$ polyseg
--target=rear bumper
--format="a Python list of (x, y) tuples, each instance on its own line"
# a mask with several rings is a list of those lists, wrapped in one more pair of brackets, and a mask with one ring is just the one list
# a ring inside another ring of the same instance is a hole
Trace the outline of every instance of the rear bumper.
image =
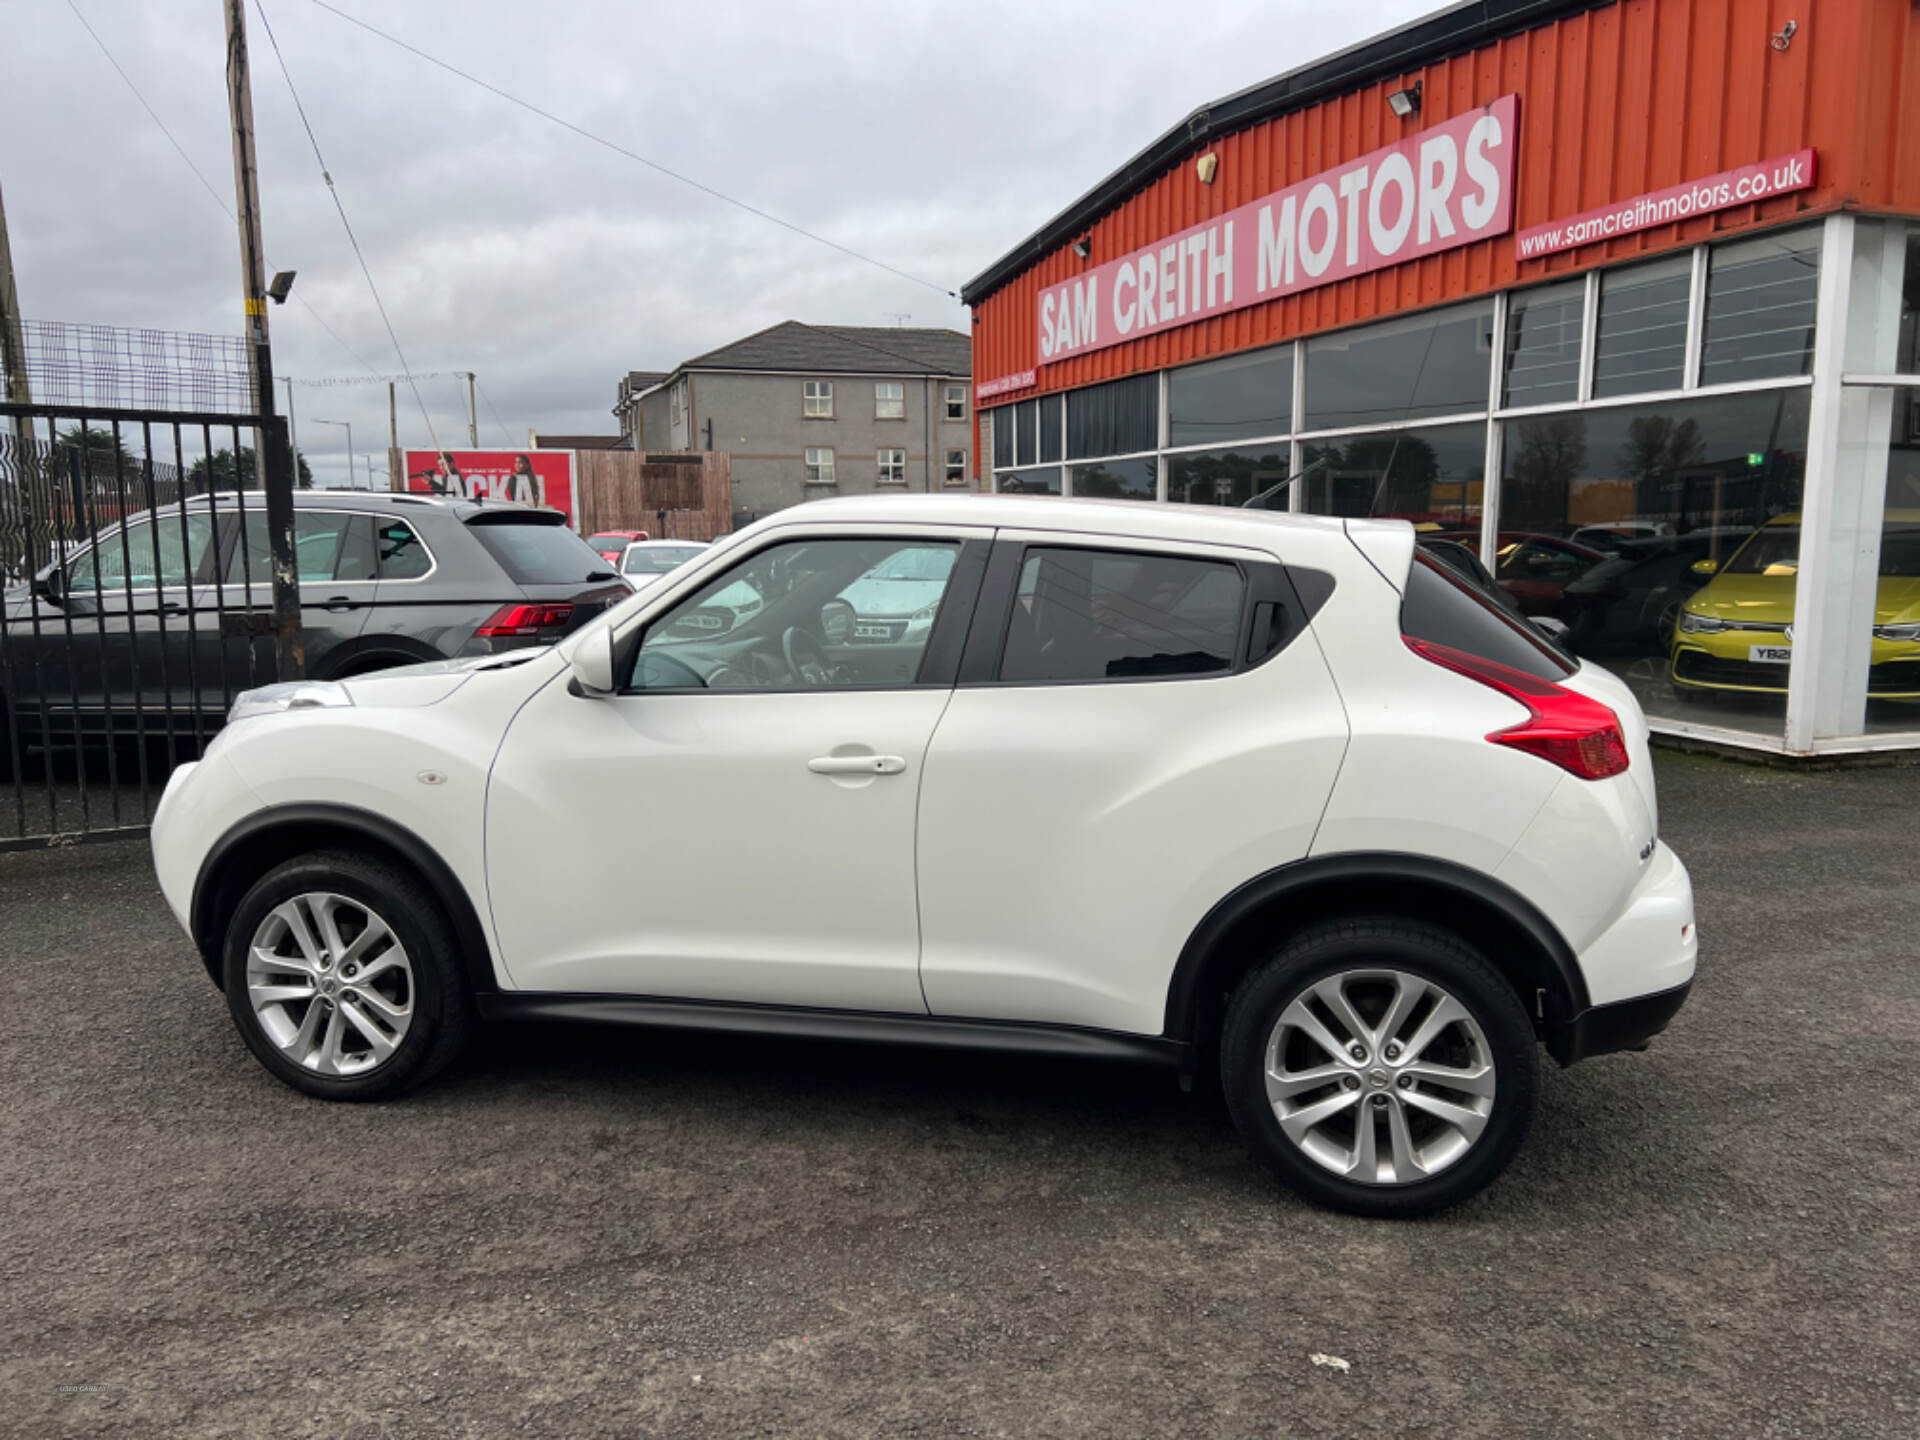
[(1664, 1030), (1689, 997), (1692, 979), (1674, 988), (1618, 1002), (1589, 1008), (1550, 1037), (1549, 1050), (1563, 1066), (1595, 1056), (1644, 1047), (1650, 1039)]

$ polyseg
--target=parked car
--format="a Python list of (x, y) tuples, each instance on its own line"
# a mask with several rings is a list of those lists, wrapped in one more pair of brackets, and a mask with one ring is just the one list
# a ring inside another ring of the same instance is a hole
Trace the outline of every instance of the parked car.
[[(1790, 511), (1759, 526), (1721, 567), (1702, 559), (1694, 568), (1707, 581), (1685, 604), (1672, 640), (1671, 675), (1677, 693), (1694, 696), (1710, 690), (1785, 693), (1791, 664), (1801, 515)], [(1920, 509), (1890, 509), (1885, 512), (1866, 682), (1869, 699), (1920, 700)]]
[[(12, 725), (22, 744), (63, 743), (113, 732), (165, 734), (169, 715), (180, 733), (206, 733), (222, 724), (235, 693), (274, 677), (271, 568), (263, 499), (256, 491), (240, 506), (231, 492), (136, 514), (7, 596), (0, 640), (0, 757), (11, 754), (5, 727)], [(302, 491), (295, 496), (295, 541), (307, 675), (335, 680), (395, 666), (551, 644), (631, 592), (552, 510), (379, 493)]]
[(1631, 652), (1659, 656), (1669, 653), (1682, 606), (1707, 580), (1694, 566), (1716, 552), (1731, 549), (1746, 532), (1702, 529), (1684, 535), (1623, 541), (1605, 560), (1563, 585), (1561, 599), (1569, 620), (1573, 644), (1583, 653)]
[(1621, 520), (1580, 526), (1571, 531), (1568, 538), (1572, 543), (1611, 554), (1618, 553), (1631, 542), (1654, 539), (1674, 535), (1674, 526), (1667, 521)]
[(1496, 583), (1511, 596), (1524, 614), (1531, 618), (1546, 617), (1570, 624), (1573, 613), (1565, 598), (1565, 587), (1604, 561), (1607, 552), (1548, 534), (1500, 534), (1493, 569)]
[(632, 543), (649, 539), (649, 533), (643, 530), (614, 530), (597, 532), (586, 538), (587, 545), (614, 567), (618, 567), (626, 549)]
[(620, 573), (637, 591), (697, 556), (708, 547), (703, 542), (642, 540), (630, 543), (622, 553), (618, 566)]
[[(159, 882), (260, 1063), (306, 1094), (345, 1100), (395, 1095), (441, 1071), (486, 1019), (552, 1018), (1142, 1060), (1188, 1074), (1214, 1067), (1245, 1141), (1284, 1181), (1321, 1203), (1366, 1214), (1422, 1214), (1476, 1193), (1504, 1169), (1529, 1129), (1543, 1046), (1560, 1064), (1645, 1043), (1683, 1004), (1696, 962), (1687, 871), (1660, 839), (1645, 719), (1620, 679), (1564, 657), (1417, 547), (1407, 524), (1232, 509), (929, 496), (848, 498), (779, 511), (548, 649), (249, 692), (202, 762), (175, 771), (151, 826)], [(871, 678), (842, 659), (854, 595), (894, 565), (930, 572), (951, 557), (911, 673)], [(717, 598), (744, 588), (761, 599), (751, 615)], [(642, 802), (650, 825), (636, 843), (628, 816)]]

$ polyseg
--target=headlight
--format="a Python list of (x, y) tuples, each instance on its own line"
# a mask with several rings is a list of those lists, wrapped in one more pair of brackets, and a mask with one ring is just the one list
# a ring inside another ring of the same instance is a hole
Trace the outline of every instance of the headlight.
[(1729, 627), (1725, 621), (1688, 611), (1681, 614), (1679, 625), (1680, 630), (1687, 633), (1721, 633)]
[(1907, 642), (1920, 641), (1920, 622), (1907, 622), (1896, 624), (1875, 626), (1872, 631), (1874, 638), (1889, 641), (1902, 641)]
[(354, 703), (345, 687), (332, 681), (297, 681), (271, 685), (242, 692), (236, 698), (227, 717), (230, 724), (251, 717), (305, 709), (351, 707)]

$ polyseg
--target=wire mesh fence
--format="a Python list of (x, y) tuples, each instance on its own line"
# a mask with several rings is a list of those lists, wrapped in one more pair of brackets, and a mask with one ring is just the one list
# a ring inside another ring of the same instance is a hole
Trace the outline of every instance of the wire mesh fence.
[(67, 322), (25, 320), (20, 326), (23, 373), (33, 403), (57, 406), (249, 415), (258, 411), (251, 346), (244, 337)]

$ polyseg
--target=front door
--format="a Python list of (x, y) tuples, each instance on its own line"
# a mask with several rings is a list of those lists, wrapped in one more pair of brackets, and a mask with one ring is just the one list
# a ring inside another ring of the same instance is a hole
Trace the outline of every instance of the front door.
[[(488, 887), (503, 958), (516, 986), (535, 991), (609, 993), (923, 1014), (914, 867), (914, 817), (927, 746), (946, 703), (986, 542), (975, 539), (979, 564), (951, 562), (966, 552), (966, 532), (918, 527), (851, 537), (795, 526), (721, 572), (675, 582), (641, 632), (620, 639), (621, 693), (598, 699), (573, 693), (564, 673), (526, 704), (509, 730), (491, 769), (486, 824)], [(944, 576), (915, 608), (936, 610), (877, 665), (849, 655), (859, 599), (889, 565)]]

